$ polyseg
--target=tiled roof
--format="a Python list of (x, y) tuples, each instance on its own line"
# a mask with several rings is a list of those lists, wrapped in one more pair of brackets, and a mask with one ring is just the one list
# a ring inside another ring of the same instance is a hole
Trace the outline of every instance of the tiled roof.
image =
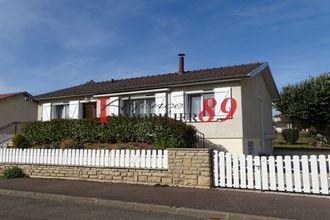
[(26, 96), (31, 96), (29, 93), (25, 92), (15, 92), (17, 93), (12, 93), (0, 94), (0, 100), (10, 97), (22, 94)]
[(162, 88), (170, 86), (179, 85), (189, 83), (203, 82), (217, 80), (239, 79), (240, 78), (248, 77), (250, 73), (265, 63), (253, 63), (249, 64), (223, 67), (209, 69), (186, 71), (181, 75), (174, 73), (163, 74), (141, 77), (123, 79), (98, 82), (91, 81), (84, 84), (39, 95), (31, 98), (37, 100), (67, 97), (89, 95), (93, 95), (117, 92), (123, 92), (144, 89)]

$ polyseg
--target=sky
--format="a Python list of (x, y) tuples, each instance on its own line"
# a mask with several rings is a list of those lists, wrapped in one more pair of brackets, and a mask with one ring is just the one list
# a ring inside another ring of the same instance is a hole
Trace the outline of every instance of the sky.
[(0, 93), (23, 91), (36, 95), (84, 83), (91, 80), (100, 81), (172, 72), (176, 72), (178, 68), (177, 53), (186, 53), (185, 70), (201, 69), (264, 61), (268, 62), (279, 90), (289, 83), (294, 83), (330, 70), (330, 1), (324, 0), (311, 1), (299, 0), (273, 1), (267, 0), (217, 1), (179, 0), (148, 1), (138, 0), (38, 0), (0, 0)]

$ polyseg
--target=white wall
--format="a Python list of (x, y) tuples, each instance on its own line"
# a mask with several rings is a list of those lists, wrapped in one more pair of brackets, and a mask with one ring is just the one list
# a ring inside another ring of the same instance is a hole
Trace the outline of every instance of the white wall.
[[(82, 118), (83, 115), (82, 106), (83, 108), (82, 104), (90, 101), (92, 102), (97, 101), (90, 97), (74, 97), (72, 98), (59, 99), (45, 100), (39, 101), (38, 105), (38, 109), (37, 111), (38, 113), (37, 120), (41, 121), (43, 120), (42, 115), (43, 117), (43, 104), (47, 103), (51, 103), (51, 111), (54, 111), (54, 104), (71, 104), (71, 107), (69, 107), (69, 116), (72, 118), (77, 118), (75, 117)], [(77, 104), (77, 106), (74, 105)], [(50, 114), (53, 115), (53, 113)]]
[[(244, 152), (247, 152), (247, 141), (254, 141), (255, 149), (255, 154), (261, 153), (265, 153), (272, 154), (273, 150), (271, 138), (273, 133), (272, 110), (272, 99), (268, 90), (265, 81), (264, 76), (267, 72), (265, 69), (262, 73), (258, 74), (254, 77), (249, 79), (242, 80), (242, 95), (243, 125), (244, 147)], [(262, 113), (261, 112), (260, 105), (261, 101), (263, 107), (262, 111), (264, 116), (261, 118)], [(264, 137), (263, 146), (262, 148), (262, 133)], [(261, 131), (262, 126), (264, 130)], [(260, 125), (263, 123), (263, 126)]]

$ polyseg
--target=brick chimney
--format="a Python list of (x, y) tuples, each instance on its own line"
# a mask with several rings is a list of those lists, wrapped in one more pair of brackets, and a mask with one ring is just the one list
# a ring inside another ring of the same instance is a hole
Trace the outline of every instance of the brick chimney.
[(184, 58), (185, 54), (183, 53), (179, 53), (181, 54), (178, 54), (179, 61), (179, 65), (178, 74), (181, 75), (184, 73)]

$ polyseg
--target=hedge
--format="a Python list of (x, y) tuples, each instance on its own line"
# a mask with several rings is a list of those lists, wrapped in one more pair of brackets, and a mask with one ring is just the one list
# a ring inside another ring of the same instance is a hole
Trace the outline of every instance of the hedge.
[(192, 126), (170, 118), (160, 117), (140, 117), (118, 116), (110, 116), (107, 123), (100, 123), (98, 119), (56, 119), (44, 122), (38, 121), (25, 123), (22, 130), (23, 135), (34, 145), (50, 144), (57, 143), (64, 139), (69, 138), (75, 140), (78, 144), (93, 143), (121, 143), (134, 142), (151, 143), (156, 145), (161, 142), (163, 143), (161, 148), (176, 147), (193, 147), (196, 141), (196, 129)]
[(294, 144), (298, 141), (299, 135), (299, 130), (295, 129), (284, 129), (282, 132), (282, 137), (284, 138), (285, 142), (290, 144)]

